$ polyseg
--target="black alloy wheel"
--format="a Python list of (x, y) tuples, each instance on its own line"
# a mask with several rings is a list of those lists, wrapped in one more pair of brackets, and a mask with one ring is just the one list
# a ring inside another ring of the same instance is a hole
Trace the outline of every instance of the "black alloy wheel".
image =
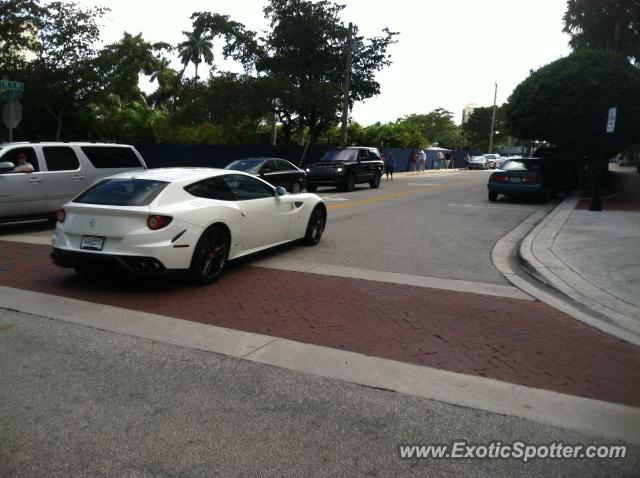
[(321, 205), (317, 205), (312, 212), (309, 221), (303, 243), (310, 246), (315, 245), (319, 242), (326, 225), (326, 209)]
[(348, 192), (352, 192), (355, 188), (355, 176), (353, 173), (349, 173), (343, 182), (342, 187), (341, 189)]
[(197, 244), (193, 255), (189, 272), (191, 278), (196, 285), (205, 285), (210, 284), (216, 281), (222, 272), (226, 264), (229, 252), (230, 240), (226, 231), (222, 228), (218, 226), (212, 226), (203, 233)]

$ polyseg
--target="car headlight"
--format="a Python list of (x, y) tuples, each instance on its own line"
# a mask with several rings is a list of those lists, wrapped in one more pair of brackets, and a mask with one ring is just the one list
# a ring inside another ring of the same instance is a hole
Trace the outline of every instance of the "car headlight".
[(306, 173), (310, 173), (311, 169), (310, 171), (310, 168), (306, 168), (305, 171)]
[(342, 172), (343, 170), (343, 168), (342, 167), (338, 167), (334, 170), (337, 172)]

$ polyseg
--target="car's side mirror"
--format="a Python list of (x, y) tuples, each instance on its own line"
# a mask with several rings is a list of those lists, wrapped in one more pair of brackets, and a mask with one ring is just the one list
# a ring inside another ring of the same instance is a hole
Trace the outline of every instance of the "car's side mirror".
[(275, 190), (276, 196), (277, 197), (283, 196), (287, 194), (287, 192), (285, 188), (280, 186), (277, 186)]
[(0, 173), (4, 173), (11, 172), (15, 169), (15, 167), (14, 163), (7, 161), (3, 162), (0, 162)]

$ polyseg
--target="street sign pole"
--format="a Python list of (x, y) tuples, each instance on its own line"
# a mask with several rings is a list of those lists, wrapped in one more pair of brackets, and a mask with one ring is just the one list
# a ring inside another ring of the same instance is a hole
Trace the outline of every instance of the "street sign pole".
[(9, 142), (13, 142), (13, 109), (11, 106), (9, 109)]

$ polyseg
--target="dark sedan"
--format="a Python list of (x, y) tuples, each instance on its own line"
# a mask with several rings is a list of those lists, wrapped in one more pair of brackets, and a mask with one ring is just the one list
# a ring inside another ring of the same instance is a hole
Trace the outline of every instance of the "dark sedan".
[(273, 185), (275, 187), (279, 186), (283, 187), (290, 192), (295, 194), (299, 193), (305, 187), (305, 178), (306, 174), (304, 170), (298, 168), (291, 163), (283, 159), (277, 158), (244, 158), (233, 162), (226, 166), (225, 169), (243, 171), (257, 176)]
[(499, 194), (510, 196), (524, 196), (535, 197), (545, 201), (556, 192), (555, 175), (553, 168), (553, 162), (543, 158), (522, 158), (509, 160), (500, 165), (500, 169), (490, 175), (488, 183), (488, 197), (490, 201), (496, 201)]

